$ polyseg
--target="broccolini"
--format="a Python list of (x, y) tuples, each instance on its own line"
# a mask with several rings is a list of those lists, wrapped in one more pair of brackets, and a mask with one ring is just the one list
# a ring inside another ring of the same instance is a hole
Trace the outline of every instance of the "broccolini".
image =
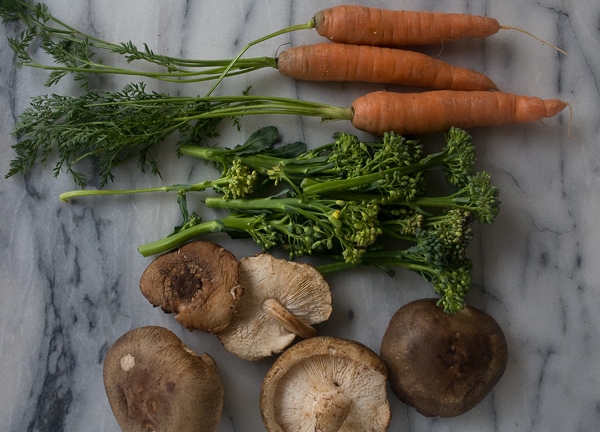
[[(223, 232), (235, 238), (251, 238), (265, 250), (283, 246), (292, 259), (310, 255), (325, 257), (327, 262), (318, 268), (325, 274), (365, 265), (377, 266), (390, 273), (396, 268), (405, 268), (417, 272), (432, 285), (446, 311), (453, 312), (462, 309), (471, 283), (471, 261), (467, 254), (475, 222), (492, 223), (499, 210), (498, 189), (491, 184), (489, 173), (475, 171), (475, 150), (469, 134), (454, 127), (447, 133), (445, 147), (437, 153), (425, 154), (421, 142), (391, 133), (374, 142), (360, 142), (355, 135), (337, 134), (333, 142), (310, 150), (302, 142), (275, 146), (278, 136), (276, 128), (268, 127), (255, 132), (244, 144), (229, 148), (214, 148), (187, 144), (180, 147), (181, 154), (212, 162), (223, 175), (218, 179), (195, 184), (123, 191), (72, 191), (60, 197), (70, 199), (86, 195), (147, 192), (152, 191), (176, 191), (183, 221), (169, 236), (139, 247), (140, 254), (147, 256), (165, 252), (208, 233)], [(224, 217), (204, 221), (197, 213), (187, 211), (187, 193), (213, 188), (217, 194), (204, 197), (205, 206), (226, 211)], [(440, 168), (453, 191), (435, 196), (433, 188), (428, 188), (428, 172)], [(269, 186), (267, 195), (258, 185)]]

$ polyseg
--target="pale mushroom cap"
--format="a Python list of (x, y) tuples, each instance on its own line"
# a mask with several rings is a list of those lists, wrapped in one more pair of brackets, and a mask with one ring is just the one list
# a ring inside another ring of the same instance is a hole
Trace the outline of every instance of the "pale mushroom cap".
[(330, 288), (321, 273), (308, 264), (275, 258), (269, 254), (264, 253), (255, 256), (242, 258), (240, 262), (239, 271), (240, 282), (244, 290), (244, 294), (239, 301), (236, 314), (230, 326), (217, 335), (225, 348), (237, 356), (247, 360), (256, 360), (280, 353), (293, 342), (297, 334), (281, 325), (266, 309), (264, 300), (275, 299), (297, 319), (303, 323), (305, 327), (322, 322), (329, 318), (332, 310), (332, 301)]
[(106, 394), (114, 415), (123, 432), (146, 432), (150, 431), (173, 432), (213, 432), (217, 430), (222, 413), (224, 390), (216, 371), (216, 366), (212, 358), (206, 354), (199, 356), (190, 349), (172, 332), (166, 328), (154, 326), (133, 329), (117, 339), (108, 351), (105, 359), (103, 372)]
[(386, 392), (387, 374), (385, 365), (375, 353), (367, 347), (355, 341), (323, 336), (304, 340), (286, 350), (275, 362), (265, 378), (261, 390), (260, 407), (264, 424), (269, 432), (280, 431), (313, 431), (317, 430), (330, 431), (386, 431), (392, 418)]
[(195, 329), (215, 333), (222, 330), (230, 324), (234, 316), (238, 300), (244, 292), (238, 280), (238, 269), (239, 263), (235, 256), (219, 245), (204, 241), (196, 241), (185, 245), (178, 249), (158, 257), (146, 268), (140, 280), (140, 288), (144, 296), (155, 306), (160, 307), (167, 313), (175, 313), (177, 321), (191, 331)]

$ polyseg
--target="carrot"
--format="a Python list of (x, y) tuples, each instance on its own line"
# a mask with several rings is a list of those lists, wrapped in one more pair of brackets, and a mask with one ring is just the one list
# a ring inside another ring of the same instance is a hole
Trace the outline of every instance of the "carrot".
[(464, 38), (483, 38), (496, 34), (502, 29), (516, 30), (532, 37), (541, 42), (549, 45), (563, 53), (561, 49), (549, 44), (536, 36), (524, 30), (515, 27), (501, 25), (495, 18), (466, 14), (381, 9), (357, 5), (341, 5), (319, 11), (313, 18), (316, 31), (322, 36), (336, 42), (352, 44), (387, 46), (406, 46), (438, 44)]
[(290, 48), (280, 54), (277, 60), (277, 68), (281, 74), (295, 79), (319, 81), (356, 81), (426, 87), (436, 89), (467, 90), (486, 90), (497, 89), (493, 81), (483, 74), (466, 68), (457, 67), (445, 62), (417, 52), (381, 47), (332, 43), (323, 43)]
[[(248, 49), (272, 38), (296, 31), (314, 29), (321, 35), (335, 42), (346, 44), (389, 47), (436, 44), (463, 38), (485, 38), (505, 29), (515, 30), (526, 34), (566, 55), (562, 49), (550, 44), (525, 30), (510, 26), (501, 25), (495, 18), (466, 14), (381, 9), (355, 5), (340, 5), (317, 12), (308, 22), (289, 26), (250, 42), (236, 55), (222, 71), (206, 95), (210, 96), (220, 83), (230, 72)], [(240, 65), (240, 70), (245, 67)]]
[(465, 129), (476, 127), (531, 122), (555, 116), (569, 105), (565, 102), (557, 99), (545, 99), (499, 92), (478, 91), (472, 92), (439, 90), (427, 92), (406, 94), (382, 91), (371, 93), (357, 98), (352, 105), (352, 125), (358, 129), (376, 135), (391, 131), (401, 134), (418, 134), (445, 131), (453, 126)]

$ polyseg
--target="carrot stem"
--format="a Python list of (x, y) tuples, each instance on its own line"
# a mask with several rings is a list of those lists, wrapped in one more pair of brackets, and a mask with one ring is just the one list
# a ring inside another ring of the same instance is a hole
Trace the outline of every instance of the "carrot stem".
[(222, 96), (188, 97), (179, 96), (143, 99), (92, 103), (85, 105), (89, 108), (103, 106), (134, 105), (155, 105), (173, 103), (180, 105), (203, 102), (211, 105), (211, 109), (196, 113), (192, 112), (182, 117), (173, 118), (172, 122), (179, 123), (200, 119), (233, 117), (262, 114), (284, 114), (319, 117), (324, 121), (343, 120), (352, 120), (352, 108), (338, 106), (322, 103), (282, 97), (266, 96), (238, 95), (240, 96)]
[(250, 42), (233, 58), (228, 66), (224, 70), (220, 77), (216, 81), (207, 93), (206, 96), (210, 96), (223, 79), (225, 78), (231, 69), (240, 59), (245, 53), (249, 49), (253, 46), (278, 36), (300, 30), (307, 30), (315, 28), (316, 23), (313, 17), (311, 20), (303, 24), (294, 25), (284, 28)]

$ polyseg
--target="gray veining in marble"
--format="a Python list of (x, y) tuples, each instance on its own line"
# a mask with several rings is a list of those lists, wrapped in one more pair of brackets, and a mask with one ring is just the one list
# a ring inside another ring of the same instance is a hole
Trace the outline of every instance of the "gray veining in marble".
[[(568, 58), (518, 32), (504, 31), (484, 41), (465, 41), (432, 51), (444, 59), (488, 73), (501, 88), (512, 92), (565, 99), (572, 105), (572, 124), (568, 112), (542, 123), (473, 130), (481, 168), (487, 170), (501, 190), (502, 210), (494, 225), (479, 228), (472, 250), (475, 283), (468, 301), (496, 318), (506, 333), (511, 353), (507, 371), (492, 393), (472, 411), (453, 419), (426, 419), (391, 396), (394, 431), (529, 431), (586, 432), (600, 429), (600, 183), (600, 3), (592, 0), (420, 1), (367, 0), (362, 3), (382, 7), (465, 12), (491, 15), (505, 24), (524, 28), (568, 51)], [(138, 291), (139, 276), (149, 262), (138, 254), (135, 247), (168, 233), (179, 219), (171, 196), (83, 200), (66, 204), (58, 201), (58, 193), (75, 188), (68, 176), (53, 177), (50, 170), (34, 169), (29, 175), (0, 180), (0, 285), (3, 296), (0, 307), (0, 430), (10, 432), (119, 431), (104, 394), (101, 372), (104, 355), (111, 342), (131, 328), (155, 323), (172, 329), (193, 349), (213, 355), (226, 388), (225, 410), (219, 431), (263, 431), (258, 406), (259, 385), (272, 360), (248, 363), (227, 353), (214, 336), (185, 331), (169, 316), (151, 307)], [(147, 42), (155, 51), (193, 58), (231, 57), (248, 41), (290, 24), (307, 21), (315, 11), (340, 1), (210, 0), (196, 1), (118, 0), (91, 1), (47, 0), (52, 12), (99, 36), (116, 41)], [(398, 307), (410, 300), (430, 295), (430, 287), (415, 274), (400, 272), (393, 279), (372, 269), (330, 277), (335, 300), (332, 319), (318, 327), (320, 333), (357, 339), (377, 351), (388, 320)], [(6, 173), (12, 156), (10, 130), (32, 96), (46, 93), (44, 71), (17, 68), (6, 38), (14, 34), (14, 26), (2, 24), (0, 39), (0, 172)], [(267, 71), (227, 82), (219, 92), (238, 92), (251, 83), (256, 93), (269, 93), (346, 105), (372, 85), (297, 83)], [(352, 130), (342, 123), (321, 124), (312, 119), (266, 117), (258, 119), (244, 119), (242, 133), (225, 127), (220, 141), (227, 145), (239, 142), (259, 126), (277, 124), (286, 140), (303, 140), (316, 146), (338, 130)], [(174, 157), (171, 147), (162, 150), (164, 184), (172, 184), (208, 174), (202, 166)], [(284, 43), (299, 44), (321, 40), (313, 32), (304, 32), (278, 38), (251, 50), (250, 55), (274, 55)], [(161, 181), (125, 167), (118, 172), (115, 187), (159, 185)], [(213, 238), (240, 257), (258, 251), (255, 245), (217, 236)], [(76, 92), (78, 86), (66, 80), (52, 91), (64, 93)], [(101, 85), (118, 85), (122, 81), (103, 79)], [(171, 87), (152, 83), (163, 91)]]

